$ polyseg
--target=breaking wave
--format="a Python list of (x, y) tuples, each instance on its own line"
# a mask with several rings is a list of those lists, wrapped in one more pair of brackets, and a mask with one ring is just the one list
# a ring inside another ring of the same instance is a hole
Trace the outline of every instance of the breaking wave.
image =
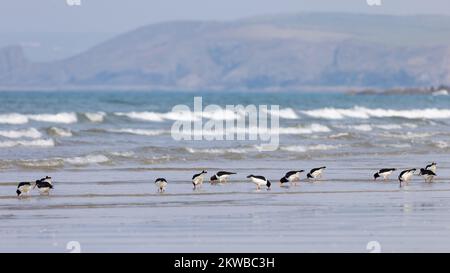
[[(213, 120), (237, 120), (241, 119), (245, 117), (246, 113), (238, 111), (237, 112), (227, 109), (219, 109), (221, 110), (211, 111), (196, 112), (188, 111), (173, 111), (165, 113), (153, 112), (146, 111), (142, 112), (126, 112), (128, 113), (120, 112), (114, 114), (118, 116), (124, 116), (136, 120), (156, 122), (171, 121), (197, 121), (201, 119), (201, 118)], [(280, 109), (278, 113), (271, 110), (267, 110), (267, 113), (271, 115), (276, 115), (284, 119), (297, 119), (299, 118), (295, 111), (289, 107), (285, 109)]]
[(70, 129), (65, 129), (56, 127), (52, 127), (48, 129), (47, 132), (49, 135), (63, 137), (69, 137), (73, 136), (73, 134)]
[(163, 130), (151, 129), (128, 129), (124, 128), (126, 129), (115, 129), (107, 130), (107, 132), (116, 133), (120, 133), (136, 135), (149, 136), (155, 136), (164, 134), (168, 132), (168, 131)]
[(106, 113), (102, 112), (87, 112), (89, 113), (84, 113), (84, 115), (88, 120), (92, 122), (97, 123), (103, 122), (106, 115)]
[(348, 118), (367, 119), (372, 118), (394, 118), (417, 119), (450, 119), (450, 109), (439, 109), (435, 108), (419, 109), (404, 110), (384, 109), (379, 108), (373, 109), (362, 107), (354, 107), (349, 109), (335, 108), (325, 108), (303, 111), (302, 113), (310, 117), (317, 118), (335, 120), (343, 119)]
[(65, 157), (64, 162), (74, 165), (86, 165), (93, 164), (106, 163), (110, 161), (110, 159), (104, 155), (88, 155), (86, 156), (74, 157), (70, 158), (66, 158)]
[(6, 141), (0, 142), (0, 148), (6, 148), (19, 146), (32, 147), (51, 147), (55, 146), (55, 142), (51, 139), (38, 139), (36, 140), (26, 140), (10, 141)]
[(3, 114), (0, 115), (0, 124), (25, 124), (31, 121), (45, 122), (54, 123), (62, 123), (66, 124), (75, 123), (78, 121), (76, 113), (70, 112), (71, 113), (62, 112), (64, 113), (50, 114), (38, 114), (26, 115), (17, 113)]
[(280, 147), (280, 150), (290, 152), (299, 152), (316, 151), (320, 151), (333, 150), (337, 149), (341, 147), (341, 145), (334, 145), (316, 144), (318, 145), (314, 145), (306, 146), (298, 145), (286, 146)]
[(0, 130), (0, 136), (7, 138), (13, 138), (11, 139), (22, 138), (32, 138), (36, 139), (41, 137), (42, 135), (37, 129), (33, 128), (28, 128), (30, 129), (16, 130)]

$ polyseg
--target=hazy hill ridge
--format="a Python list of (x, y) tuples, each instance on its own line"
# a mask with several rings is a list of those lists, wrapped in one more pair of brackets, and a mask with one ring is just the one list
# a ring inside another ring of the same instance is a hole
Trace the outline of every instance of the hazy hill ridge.
[(79, 89), (102, 88), (132, 88), (186, 90), (200, 89), (205, 90), (301, 90), (305, 88), (340, 87), (379, 87), (386, 88), (450, 84), (450, 16), (397, 16), (311, 13), (309, 14), (264, 16), (229, 22), (208, 22), (186, 21), (162, 23), (142, 27), (118, 36), (80, 54), (64, 60), (46, 63), (33, 63), (27, 60), (20, 47), (14, 46), (0, 49), (0, 89), (74, 88)]

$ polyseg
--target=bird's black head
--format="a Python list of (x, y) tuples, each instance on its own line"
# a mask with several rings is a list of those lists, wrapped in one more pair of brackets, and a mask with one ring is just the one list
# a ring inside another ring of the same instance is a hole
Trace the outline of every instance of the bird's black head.
[(211, 175), (210, 181), (214, 181), (218, 180), (216, 176), (217, 175), (213, 175), (212, 177)]
[(202, 170), (202, 173), (205, 174), (208, 172), (206, 170)]
[(375, 180), (380, 177), (379, 173), (378, 172), (374, 174), (374, 180)]
[(21, 191), (20, 190), (16, 190), (17, 195), (18, 197), (21, 193)]
[(269, 190), (271, 186), (271, 183), (268, 179), (266, 185)]
[(299, 173), (304, 172), (304, 170), (300, 170), (297, 172), (301, 172)]
[(248, 175), (247, 178), (250, 178), (254, 176), (255, 175), (250, 174), (252, 175)]
[(311, 174), (309, 172), (307, 175), (308, 178), (313, 178)]

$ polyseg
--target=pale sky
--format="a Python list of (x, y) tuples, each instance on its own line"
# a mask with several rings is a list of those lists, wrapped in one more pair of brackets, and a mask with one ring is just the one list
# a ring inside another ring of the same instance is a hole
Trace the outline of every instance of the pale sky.
[(450, 14), (450, 0), (382, 0), (382, 6), (369, 6), (366, 2), (375, 0), (81, 0), (81, 6), (70, 6), (65, 2), (77, 0), (0, 0), (0, 32), (34, 31), (41, 32), (122, 32), (144, 24), (172, 20), (190, 19), (203, 20), (227, 20), (256, 15), (276, 13), (293, 13), (305, 11), (335, 11), (369, 13), (408, 14), (430, 13), (443, 14)]
[(152, 23), (175, 20), (230, 20), (259, 15), (283, 13), (295, 13), (317, 11), (336, 12), (371, 13), (396, 14), (445, 14), (450, 15), (450, 0), (381, 0), (382, 6), (369, 6), (366, 2), (378, 0), (81, 0), (81, 6), (70, 6), (66, 2), (79, 0), (0, 0), (0, 47), (12, 44), (21, 44), (27, 49), (30, 56), (39, 60), (61, 58), (78, 52), (116, 34), (130, 30), (140, 26)]

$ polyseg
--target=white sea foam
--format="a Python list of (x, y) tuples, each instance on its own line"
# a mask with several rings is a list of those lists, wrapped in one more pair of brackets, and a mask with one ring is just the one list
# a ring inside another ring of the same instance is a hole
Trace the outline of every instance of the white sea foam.
[(346, 137), (350, 136), (350, 133), (346, 132), (344, 133), (340, 133), (334, 134), (329, 136), (329, 138), (339, 138)]
[(61, 167), (63, 164), (62, 160), (58, 158), (53, 158), (55, 159), (39, 159), (25, 160), (21, 160), (17, 162), (18, 165), (26, 167), (35, 168), (52, 168)]
[(356, 107), (352, 109), (325, 108), (312, 110), (302, 111), (302, 113), (308, 116), (316, 118), (329, 119), (334, 120), (343, 119), (347, 117), (352, 118), (368, 119), (369, 115), (364, 111), (360, 109)]
[[(173, 111), (159, 115), (164, 119), (178, 121), (195, 121), (200, 120), (201, 113), (197, 113), (188, 111)], [(215, 117), (219, 117), (217, 116), (224, 115), (221, 110), (219, 113), (216, 113), (210, 112), (209, 115)], [(205, 112), (202, 114), (208, 115), (208, 114), (209, 113)]]
[(67, 113), (48, 114), (44, 114), (28, 115), (27, 117), (31, 120), (42, 122), (57, 123), (62, 123), (66, 124), (75, 123), (77, 122), (77, 118), (76, 114), (72, 112), (72, 113), (67, 112)]
[(362, 125), (357, 125), (349, 126), (350, 129), (352, 129), (360, 131), (368, 132), (373, 130), (372, 126), (368, 124), (360, 124)]
[(105, 163), (110, 161), (110, 159), (104, 155), (89, 155), (85, 156), (79, 157), (66, 158), (63, 160), (67, 163), (74, 165), (87, 165), (92, 164)]
[(394, 118), (392, 117), (411, 119), (446, 119), (450, 118), (450, 109), (444, 109), (431, 108), (423, 109), (400, 110), (388, 109), (383, 109), (379, 108), (373, 109), (362, 107), (357, 106), (349, 109), (335, 108), (325, 108), (303, 111), (301, 112), (304, 114), (311, 117), (318, 118), (335, 120), (349, 118), (367, 119), (372, 117), (379, 118)]
[(0, 124), (27, 124), (30, 120), (35, 121), (41, 122), (58, 123), (63, 123), (67, 124), (72, 123), (77, 123), (77, 117), (75, 113), (71, 112), (62, 112), (64, 113), (50, 114), (34, 114), (28, 115), (16, 113), (0, 114)]
[(154, 136), (161, 135), (167, 132), (168, 131), (163, 130), (151, 129), (135, 129), (125, 128), (123, 129), (116, 129), (108, 130), (108, 132), (117, 133), (121, 133), (137, 135), (148, 136)]
[(401, 126), (397, 124), (359, 124), (357, 125), (346, 125), (348, 126), (340, 125), (335, 125), (336, 128), (345, 129), (355, 130), (360, 131), (369, 132), (373, 130), (374, 128), (378, 128), (383, 130), (387, 130), (402, 129), (402, 126)]
[[(230, 110), (224, 109), (223, 110), (213, 111), (204, 111), (202, 115), (204, 119), (219, 120), (237, 120), (243, 117), (242, 116), (242, 115)], [(201, 115), (198, 113), (194, 113), (195, 116), (198, 117)]]
[[(262, 147), (258, 145), (254, 145), (253, 147), (239, 148), (210, 148), (198, 149), (187, 147), (186, 150), (190, 153), (221, 154), (233, 153), (238, 154), (242, 154), (246, 153), (262, 151)], [(280, 147), (280, 150), (291, 152), (297, 152), (318, 151), (333, 150), (342, 147), (342, 145), (332, 145), (319, 144), (315, 145), (306, 146), (298, 145), (284, 146)]]
[(405, 143), (403, 144), (387, 144), (379, 145), (377, 146), (384, 147), (400, 148), (409, 148), (412, 146), (409, 144)]
[(384, 130), (389, 130), (402, 129), (402, 126), (397, 124), (381, 124), (377, 125), (373, 125), (376, 127)]
[(332, 145), (318, 144), (316, 145), (304, 146), (300, 145), (284, 146), (280, 147), (280, 150), (291, 152), (298, 152), (317, 151), (321, 151), (332, 150), (337, 149), (341, 147), (341, 145)]
[(272, 110), (268, 110), (267, 112), (272, 115), (276, 115), (280, 117), (280, 118), (287, 119), (298, 119), (299, 117), (296, 113), (292, 108), (285, 108), (283, 109), (279, 109), (278, 113)]
[(216, 154), (220, 154), (233, 153), (240, 154), (247, 153), (252, 151), (255, 152), (255, 150), (254, 149), (244, 148), (212, 148), (202, 149), (198, 149), (187, 147), (188, 148), (184, 148), (190, 153), (194, 153), (193, 154), (197, 153)]
[(119, 157), (124, 157), (129, 158), (134, 156), (135, 154), (135, 153), (131, 151), (128, 151), (124, 152), (111, 152), (111, 155)]
[(32, 138), (36, 139), (41, 137), (42, 135), (37, 129), (33, 128), (28, 128), (30, 129), (16, 130), (1, 130), (0, 132), (0, 136), (8, 138)]
[(406, 139), (426, 138), (433, 136), (435, 134), (429, 133), (417, 133), (409, 132), (406, 132), (402, 133), (384, 133), (380, 134), (380, 136), (389, 138)]
[(448, 90), (444, 89), (439, 90), (435, 91), (432, 94), (432, 96), (448, 96), (449, 94)]
[(62, 137), (69, 137), (73, 136), (73, 134), (69, 129), (65, 129), (56, 127), (52, 127), (48, 129), (48, 132), (50, 135)]
[(191, 134), (194, 135), (199, 135), (216, 136), (225, 135), (225, 133), (236, 134), (247, 134), (251, 133), (266, 134), (294, 135), (299, 135), (317, 133), (322, 133), (329, 132), (332, 130), (326, 126), (316, 123), (307, 126), (301, 127), (289, 127), (271, 128), (245, 127), (225, 128), (222, 130), (216, 130), (212, 131), (206, 130), (200, 131), (202, 130), (193, 130)]
[(86, 112), (88, 113), (84, 113), (84, 115), (88, 120), (92, 122), (97, 123), (103, 122), (106, 115), (106, 113), (102, 112)]
[(305, 134), (320, 133), (324, 133), (329, 132), (332, 130), (328, 127), (320, 124), (314, 123), (313, 124), (303, 127), (280, 127), (278, 131), (280, 135), (281, 134)]
[(131, 119), (133, 119), (145, 121), (160, 122), (164, 121), (164, 120), (161, 116), (161, 114), (153, 112), (131, 112), (127, 113), (116, 113), (116, 115), (121, 116), (125, 116)]
[(55, 144), (53, 140), (51, 139), (37, 139), (35, 140), (26, 140), (10, 141), (6, 141), (0, 142), (0, 147), (5, 148), (20, 146), (33, 147), (53, 147)]
[(433, 145), (438, 148), (443, 149), (450, 147), (448, 146), (450, 145), (446, 142), (442, 141), (437, 141), (433, 142)]
[(403, 123), (402, 126), (407, 127), (413, 129), (418, 127), (419, 126), (413, 123)]
[(20, 114), (14, 113), (10, 113), (12, 114), (0, 114), (0, 123), (3, 124), (24, 124), (28, 122), (28, 120), (27, 116)]
[[(227, 109), (217, 109), (219, 110), (211, 111), (196, 112), (190, 111), (172, 111), (164, 113), (152, 112), (147, 111), (141, 112), (131, 112), (125, 113), (123, 112), (115, 113), (115, 115), (120, 116), (125, 116), (131, 119), (154, 122), (160, 122), (168, 120), (175, 121), (197, 121), (202, 118), (212, 120), (238, 120), (244, 117), (245, 112), (237, 112)], [(293, 109), (289, 108), (284, 109), (280, 109), (278, 113), (278, 117), (285, 119), (295, 119), (299, 118)], [(267, 112), (272, 115), (276, 114), (273, 110), (268, 110)]]

